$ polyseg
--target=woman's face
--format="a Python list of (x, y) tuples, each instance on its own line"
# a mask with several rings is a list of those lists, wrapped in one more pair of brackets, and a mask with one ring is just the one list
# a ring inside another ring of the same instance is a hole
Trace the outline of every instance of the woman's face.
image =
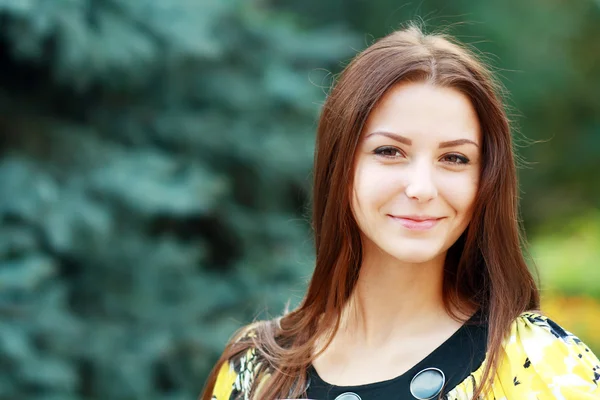
[(378, 249), (404, 263), (423, 263), (438, 257), (444, 257), (448, 249), (463, 233), (470, 221), (479, 182), (481, 155), (481, 134), (477, 115), (468, 97), (456, 90), (419, 82), (402, 82), (391, 88), (372, 111), (363, 130), (356, 154), (352, 203), (352, 210), (362, 234), (365, 256)]

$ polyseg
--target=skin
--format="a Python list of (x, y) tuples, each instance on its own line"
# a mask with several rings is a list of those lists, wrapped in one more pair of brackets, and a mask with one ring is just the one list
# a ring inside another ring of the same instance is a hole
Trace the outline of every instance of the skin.
[[(466, 229), (470, 221), (479, 183), (481, 151), (481, 133), (477, 115), (468, 97), (453, 88), (445, 88), (422, 82), (402, 82), (391, 88), (370, 114), (361, 136), (355, 157), (352, 209), (363, 239), (363, 259), (357, 285), (343, 314), (341, 328), (334, 336), (332, 343), (312, 364), (324, 380), (337, 385), (357, 385), (391, 379), (407, 371), (451, 336), (464, 323), (450, 317), (444, 307), (442, 293), (443, 267), (447, 251)], [(430, 230), (409, 230), (393, 216), (427, 215), (440, 218)], [(462, 315), (464, 321), (471, 315)]]

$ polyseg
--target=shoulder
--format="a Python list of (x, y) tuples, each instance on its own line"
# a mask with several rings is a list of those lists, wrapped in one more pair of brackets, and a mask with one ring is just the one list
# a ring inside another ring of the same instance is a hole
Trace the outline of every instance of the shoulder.
[(261, 321), (244, 326), (238, 330), (230, 341), (227, 347), (233, 350), (235, 354), (224, 361), (220, 367), (217, 376), (212, 396), (212, 400), (227, 400), (240, 398), (246, 399), (257, 379), (256, 376), (258, 371), (262, 369), (263, 361), (253, 341), (258, 337), (260, 329), (264, 326), (265, 322)]
[(548, 317), (536, 312), (525, 312), (515, 319), (511, 325), (509, 334), (504, 343), (506, 351), (521, 349), (529, 351), (532, 358), (530, 361), (535, 362), (545, 360), (552, 357), (575, 354), (579, 359), (583, 360), (585, 352), (589, 358), (597, 360), (596, 356), (592, 352), (587, 345), (580, 340), (577, 336), (565, 329)]
[(511, 325), (510, 331), (503, 344), (504, 356), (500, 361), (498, 372), (499, 379), (503, 380), (502, 386), (509, 384), (515, 391), (515, 395), (525, 395), (519, 390), (528, 390), (540, 398), (588, 399), (597, 398), (600, 394), (600, 362), (594, 353), (577, 337), (546, 316), (535, 312), (526, 312), (517, 317)]

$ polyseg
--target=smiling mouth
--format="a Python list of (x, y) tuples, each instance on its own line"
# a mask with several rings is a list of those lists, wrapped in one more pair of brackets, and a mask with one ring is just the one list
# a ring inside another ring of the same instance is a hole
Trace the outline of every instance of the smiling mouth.
[(429, 217), (404, 217), (391, 215), (387, 215), (395, 221), (399, 222), (401, 226), (407, 229), (412, 230), (419, 231), (427, 230), (431, 229), (437, 225), (443, 218)]

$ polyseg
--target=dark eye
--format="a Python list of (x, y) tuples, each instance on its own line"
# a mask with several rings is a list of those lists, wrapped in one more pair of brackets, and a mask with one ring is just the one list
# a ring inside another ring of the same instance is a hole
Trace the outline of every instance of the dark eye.
[(395, 158), (401, 156), (402, 156), (402, 152), (398, 149), (394, 147), (388, 146), (383, 146), (385, 147), (380, 147), (374, 150), (374, 154), (382, 156), (388, 158)]
[(453, 164), (468, 164), (470, 160), (466, 157), (458, 154), (448, 154), (443, 157), (443, 160), (448, 163)]

